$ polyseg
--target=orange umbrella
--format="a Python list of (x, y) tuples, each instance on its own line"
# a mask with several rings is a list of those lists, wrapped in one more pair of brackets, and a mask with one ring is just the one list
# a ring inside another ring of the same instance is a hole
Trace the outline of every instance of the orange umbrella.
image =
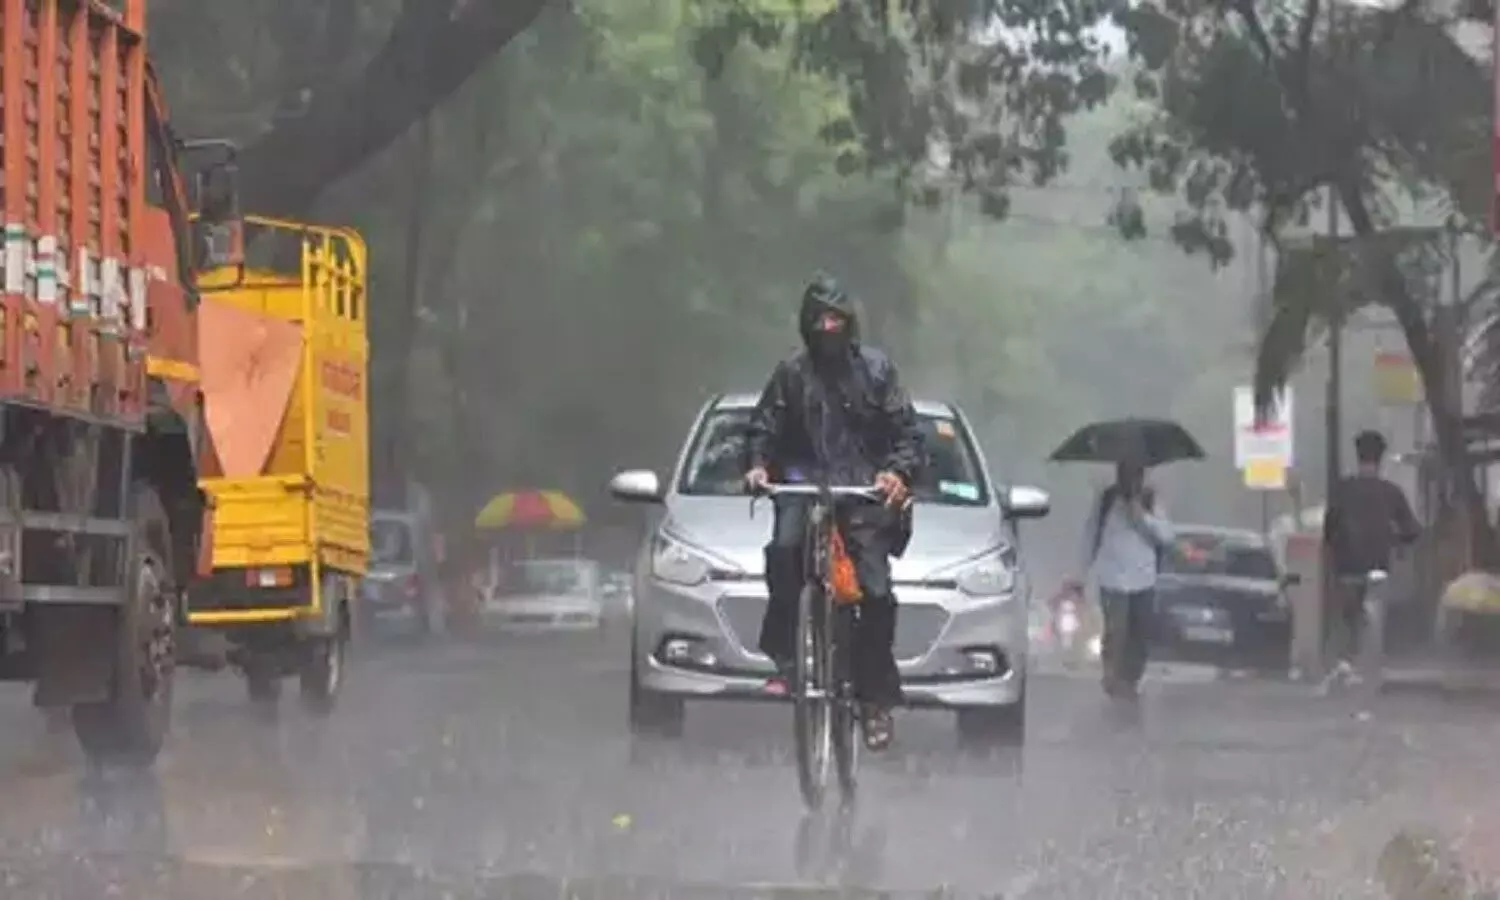
[(492, 498), (476, 516), (475, 527), (482, 530), (493, 530), (511, 528), (542, 529), (564, 531), (577, 529), (585, 523), (586, 519), (580, 507), (564, 493), (552, 490), (526, 490), (501, 493)]

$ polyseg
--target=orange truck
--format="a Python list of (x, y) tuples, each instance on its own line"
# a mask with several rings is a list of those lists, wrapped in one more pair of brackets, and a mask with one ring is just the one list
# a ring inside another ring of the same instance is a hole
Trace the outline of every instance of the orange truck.
[[(0, 0), (0, 210), (4, 210), (0, 313), (0, 679), (33, 683), (36, 706), (68, 710), (81, 746), (95, 762), (146, 765), (155, 759), (169, 727), (176, 636), (186, 587), (208, 560), (206, 506), (196, 476), (205, 433), (197, 349), (197, 297), (193, 276), (199, 233), (208, 227), (233, 230), (232, 153), (185, 178), (182, 162), (200, 148), (173, 139), (159, 87), (147, 60), (145, 0)], [(191, 198), (215, 191), (215, 215), (193, 213)]]

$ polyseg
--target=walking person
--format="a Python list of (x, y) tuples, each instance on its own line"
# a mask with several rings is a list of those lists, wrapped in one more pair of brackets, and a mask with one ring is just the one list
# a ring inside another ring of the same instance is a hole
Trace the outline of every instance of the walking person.
[(1096, 586), (1105, 624), (1101, 656), (1104, 691), (1112, 697), (1134, 697), (1147, 662), (1160, 555), (1172, 543), (1170, 523), (1157, 507), (1153, 491), (1145, 482), (1145, 467), (1135, 462), (1120, 462), (1116, 468), (1116, 481), (1098, 494), (1085, 530), (1082, 577), (1071, 580), (1071, 587), (1081, 594), (1090, 579)]
[(1354, 475), (1345, 477), (1332, 489), (1323, 524), (1325, 556), (1332, 568), (1329, 600), (1325, 606), (1324, 659), (1334, 661), (1323, 684), (1325, 690), (1338, 681), (1351, 684), (1361, 680), (1353, 664), (1361, 648), (1367, 623), (1366, 598), (1372, 572), (1388, 573), (1397, 547), (1415, 542), (1421, 529), (1401, 488), (1380, 474), (1387, 446), (1381, 433), (1367, 429), (1356, 436), (1354, 446), (1358, 469)]

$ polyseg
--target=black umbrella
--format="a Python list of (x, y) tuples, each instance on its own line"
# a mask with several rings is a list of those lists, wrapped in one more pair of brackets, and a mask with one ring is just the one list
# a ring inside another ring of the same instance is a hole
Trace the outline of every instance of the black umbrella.
[(1127, 418), (1093, 423), (1079, 429), (1051, 454), (1050, 459), (1056, 462), (1080, 462), (1113, 463), (1129, 461), (1150, 467), (1181, 460), (1203, 459), (1205, 454), (1200, 445), (1182, 426), (1170, 420)]

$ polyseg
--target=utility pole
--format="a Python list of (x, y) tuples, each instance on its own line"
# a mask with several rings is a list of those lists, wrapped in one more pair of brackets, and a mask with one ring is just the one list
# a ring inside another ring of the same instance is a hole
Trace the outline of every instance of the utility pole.
[[(1342, 399), (1342, 334), (1345, 323), (1346, 298), (1341, 277), (1333, 288), (1336, 292), (1329, 322), (1328, 345), (1328, 373), (1325, 388), (1325, 509), (1334, 489), (1342, 475), (1341, 453), (1342, 435), (1341, 403)], [(1328, 190), (1328, 236), (1334, 252), (1338, 254), (1339, 220), (1339, 208), (1335, 187), (1330, 183)]]
[[(1328, 371), (1325, 387), (1325, 466), (1324, 509), (1325, 521), (1336, 488), (1342, 476), (1341, 454), (1342, 432), (1341, 410), (1342, 390), (1342, 334), (1345, 324), (1346, 295), (1343, 274), (1343, 259), (1339, 256), (1339, 276), (1330, 288), (1334, 293), (1329, 321), (1328, 348)], [(1320, 606), (1316, 631), (1321, 667), (1325, 672), (1332, 661), (1325, 659), (1331, 612), (1334, 608), (1336, 585), (1332, 560), (1325, 542), (1321, 551)], [(1328, 216), (1328, 237), (1332, 253), (1341, 254), (1338, 240), (1339, 224), (1339, 208), (1335, 186), (1330, 183), (1327, 196)]]
[[(1258, 338), (1263, 340), (1270, 326), (1274, 314), (1272, 301), (1268, 293), (1267, 255), (1263, 232), (1258, 227), (1251, 232), (1255, 254), (1254, 285)], [(1271, 520), (1271, 492), (1267, 490), (1259, 490), (1260, 519), (1260, 531), (1262, 535), (1269, 535)], [(1283, 476), (1289, 479), (1293, 474), (1288, 472)]]

